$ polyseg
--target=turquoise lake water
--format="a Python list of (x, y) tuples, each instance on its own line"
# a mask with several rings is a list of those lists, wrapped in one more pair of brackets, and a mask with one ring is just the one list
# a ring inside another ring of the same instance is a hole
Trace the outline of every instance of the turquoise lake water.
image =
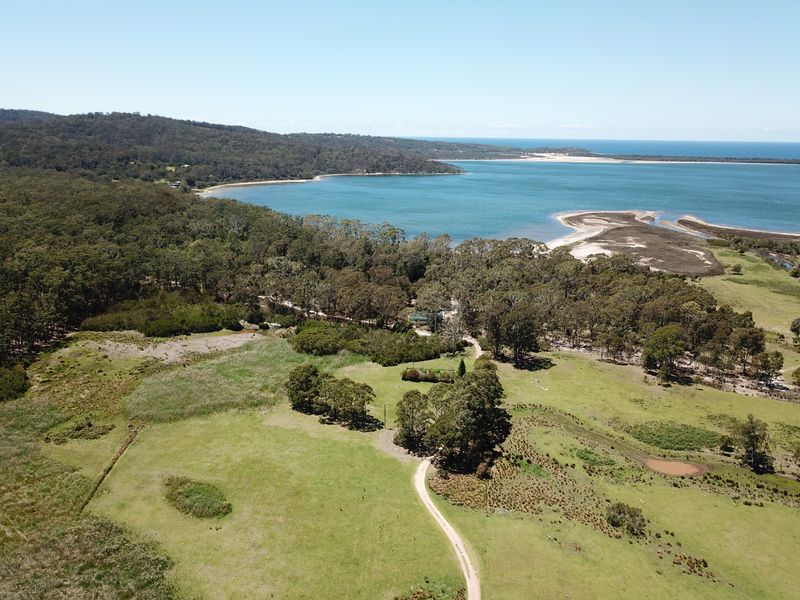
[(218, 191), (216, 196), (233, 198), (294, 215), (323, 214), (377, 224), (388, 222), (405, 230), (409, 237), (425, 232), (433, 236), (446, 233), (456, 242), (472, 237), (501, 238), (516, 236), (548, 241), (571, 232), (554, 218), (559, 213), (589, 210), (619, 210), (634, 209), (659, 211), (659, 218), (670, 220), (690, 213), (712, 223), (800, 233), (800, 165), (636, 163), (599, 164), (493, 161), (457, 162), (468, 173), (455, 176), (348, 176), (324, 178), (316, 182), (230, 188)]

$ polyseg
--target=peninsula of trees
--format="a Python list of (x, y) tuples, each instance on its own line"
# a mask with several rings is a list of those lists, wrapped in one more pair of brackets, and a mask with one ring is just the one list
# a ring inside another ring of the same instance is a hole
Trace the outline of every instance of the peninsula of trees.
[(127, 113), (97, 113), (63, 116), (32, 111), (0, 110), (0, 165), (75, 172), (103, 181), (130, 179), (177, 182), (192, 189), (242, 181), (305, 179), (324, 174), (399, 174), (453, 174), (462, 172), (458, 167), (435, 160), (443, 156), (450, 158), (494, 158), (519, 155), (510, 149), (474, 144), (460, 144), (382, 137), (330, 134), (276, 134), (243, 127), (222, 125)]

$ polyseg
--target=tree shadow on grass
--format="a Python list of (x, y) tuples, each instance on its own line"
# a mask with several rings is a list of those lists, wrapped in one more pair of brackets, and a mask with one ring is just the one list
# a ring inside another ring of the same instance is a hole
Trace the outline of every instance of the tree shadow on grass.
[(337, 424), (351, 430), (363, 432), (371, 432), (383, 429), (384, 425), (382, 421), (371, 415), (364, 416), (355, 421), (345, 421), (331, 418), (328, 416), (324, 415), (319, 417), (319, 422), (322, 424)]
[(548, 357), (530, 355), (525, 357), (517, 363), (514, 363), (509, 357), (503, 356), (497, 358), (499, 361), (512, 364), (516, 369), (530, 371), (547, 370), (555, 366), (554, 361)]
[(664, 378), (663, 375), (653, 370), (645, 370), (647, 374), (655, 377), (659, 385), (663, 387), (671, 387), (674, 383), (675, 385), (690, 386), (696, 382), (693, 375), (690, 371), (674, 371)]

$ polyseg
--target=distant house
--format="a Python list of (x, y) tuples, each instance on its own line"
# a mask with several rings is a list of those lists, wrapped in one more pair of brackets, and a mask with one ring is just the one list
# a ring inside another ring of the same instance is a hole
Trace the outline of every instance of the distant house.
[(441, 312), (431, 312), (415, 311), (410, 314), (408, 318), (412, 323), (428, 323), (435, 319), (437, 320), (441, 318)]

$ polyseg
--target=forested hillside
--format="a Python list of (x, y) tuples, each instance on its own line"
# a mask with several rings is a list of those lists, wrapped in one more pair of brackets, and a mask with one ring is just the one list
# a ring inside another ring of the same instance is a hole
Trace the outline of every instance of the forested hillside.
[(51, 113), (40, 111), (21, 109), (0, 109), (0, 123), (14, 122), (18, 122), (56, 118), (58, 115)]
[(308, 178), (321, 174), (342, 173), (458, 173), (461, 169), (432, 159), (440, 157), (478, 158), (504, 155), (509, 149), (469, 144), (453, 144), (367, 136), (328, 134), (297, 134), (283, 135), (246, 128), (123, 113), (40, 117), (25, 111), (3, 111), (0, 115), (0, 165), (31, 167), (78, 172), (96, 179), (108, 180), (134, 178), (142, 180), (180, 182), (192, 188), (239, 181)]

